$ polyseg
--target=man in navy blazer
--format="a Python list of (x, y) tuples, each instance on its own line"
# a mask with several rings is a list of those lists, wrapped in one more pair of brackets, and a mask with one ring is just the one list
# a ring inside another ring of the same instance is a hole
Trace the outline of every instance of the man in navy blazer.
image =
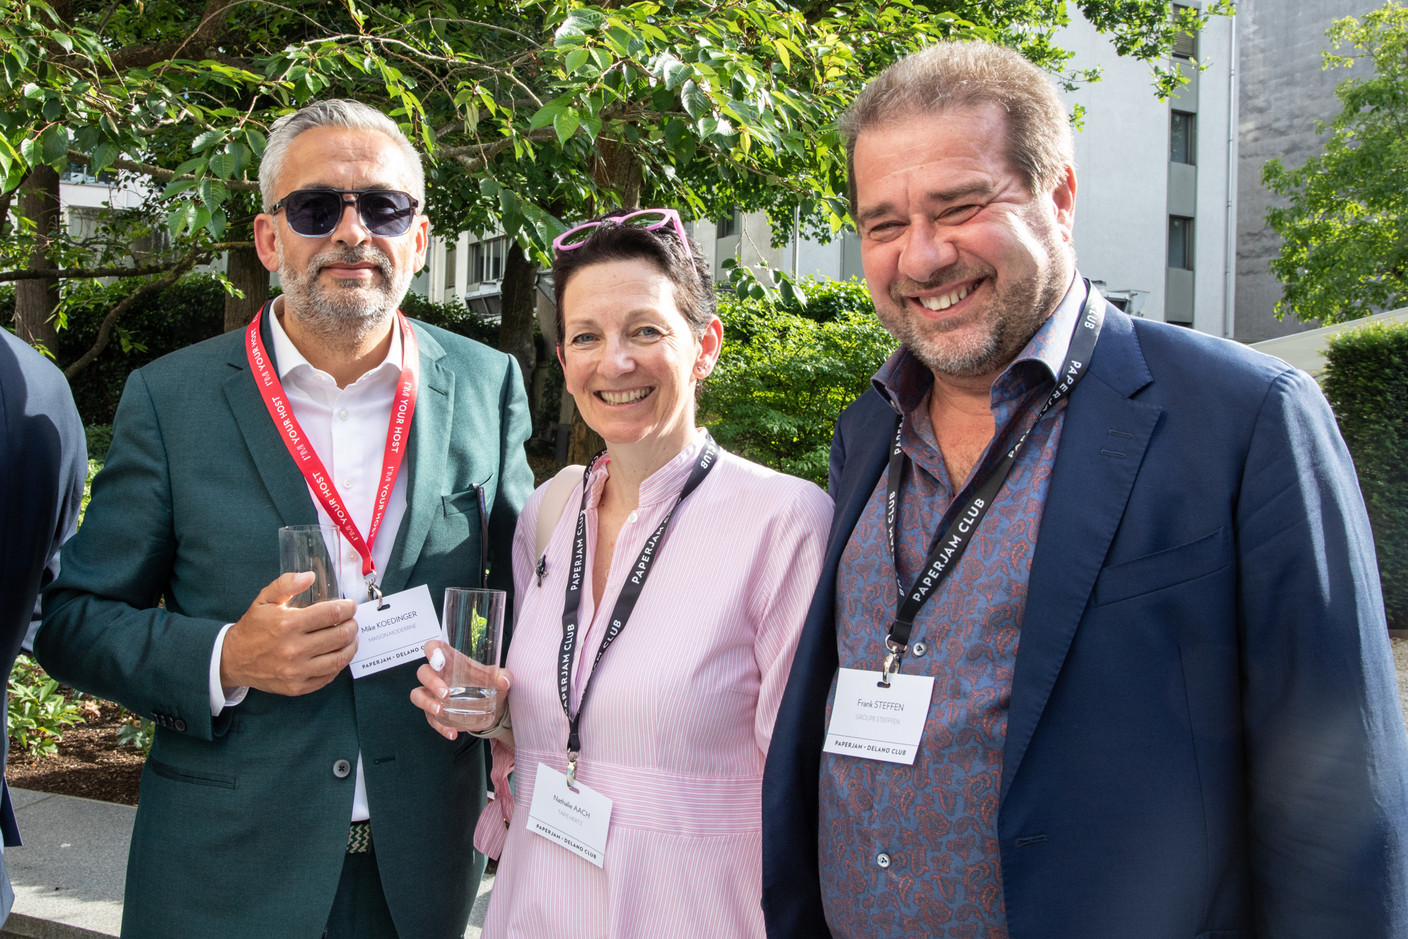
[[(0, 331), (0, 470), (8, 494), (0, 503), (0, 664), (8, 674), (31, 626), (37, 627), (38, 593), (58, 574), (60, 546), (76, 528), (88, 465), (83, 429), (66, 379), (56, 366), (5, 329)], [(0, 782), (0, 828), (6, 848), (20, 844), (7, 784)], [(0, 923), (6, 919), (14, 898), (0, 851)], [(8, 739), (0, 743), (0, 772), (4, 768)], [(0, 719), (6, 716), (4, 697), (0, 695)]]
[(851, 196), (868, 284), (880, 318), (903, 344), (836, 426), (829, 478), (836, 511), (828, 552), (772, 738), (764, 784), (764, 908), (770, 937), (967, 936), (1051, 939), (1242, 937), (1408, 937), (1408, 742), (1398, 704), (1371, 535), (1352, 465), (1325, 400), (1306, 374), (1230, 342), (1123, 315), (1077, 277), (1071, 236), (1076, 190), (1069, 123), (1050, 80), (1014, 53), (986, 44), (940, 44), (895, 65), (858, 97), (843, 125), (851, 162)]

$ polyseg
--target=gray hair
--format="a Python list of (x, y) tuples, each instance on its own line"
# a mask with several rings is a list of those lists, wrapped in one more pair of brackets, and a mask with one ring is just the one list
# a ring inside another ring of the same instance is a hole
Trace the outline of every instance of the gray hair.
[(282, 116), (273, 123), (259, 170), (260, 189), (265, 211), (277, 201), (277, 183), (282, 170), (288, 147), (299, 134), (320, 127), (331, 127), (379, 133), (390, 139), (402, 152), (410, 178), (410, 193), (420, 205), (420, 212), (425, 208), (424, 172), (419, 153), (392, 119), (368, 105), (349, 99), (329, 99), (312, 103), (293, 113)]
[(912, 116), (995, 105), (1006, 115), (1007, 144), (1006, 153), (1011, 168), (1022, 175), (1032, 195), (1053, 190), (1075, 158), (1070, 121), (1056, 87), (1046, 73), (1014, 51), (988, 42), (938, 42), (890, 66), (865, 88), (841, 119), (840, 128), (846, 144), (851, 205), (855, 212), (856, 188), (854, 162), (855, 143), (863, 131), (877, 125), (896, 123)]

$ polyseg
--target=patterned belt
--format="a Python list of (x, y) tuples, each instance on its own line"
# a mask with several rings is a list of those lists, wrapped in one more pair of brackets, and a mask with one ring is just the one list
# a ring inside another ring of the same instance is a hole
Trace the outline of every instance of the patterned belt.
[(372, 838), (370, 825), (369, 821), (351, 822), (346, 853), (351, 854), (360, 854), (370, 852), (372, 848)]

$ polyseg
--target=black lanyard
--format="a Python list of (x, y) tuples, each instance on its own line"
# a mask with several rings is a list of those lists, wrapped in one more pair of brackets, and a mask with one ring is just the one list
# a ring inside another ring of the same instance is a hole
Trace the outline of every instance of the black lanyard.
[(1056, 385), (1030, 425), (992, 469), (943, 533), (933, 541), (922, 573), (907, 592), (899, 578), (896, 523), (901, 479), (907, 458), (900, 444), (903, 427), (903, 415), (898, 418), (887, 474), (886, 519), (889, 546), (901, 598), (895, 617), (885, 641), (887, 652), (882, 667), (880, 686), (889, 687), (891, 675), (897, 671), (908, 649), (914, 620), (923, 605), (955, 567), (1012, 469), (1016, 458), (1031, 432), (1056, 402), (1067, 396), (1084, 375), (1103, 324), (1104, 302), (1092, 302), (1096, 294), (1086, 281), (1087, 293)]
[(576, 654), (582, 587), (585, 571), (586, 510), (589, 478), (592, 469), (605, 451), (597, 454), (584, 470), (582, 500), (577, 520), (572, 557), (562, 617), (563, 636), (559, 651), (558, 678), (559, 695), (569, 728), (567, 746), (568, 764), (567, 784), (570, 788), (575, 782), (577, 757), (580, 751), (579, 727), (583, 709), (600, 661), (608, 648), (624, 629), (641, 594), (646, 579), (657, 556), (659, 544), (675, 511), (683, 500), (695, 490), (717, 462), (719, 448), (706, 430), (702, 450), (681, 492), (659, 525), (646, 542), (618, 596), (609, 624), (586, 681), (575, 716), (570, 709), (570, 681)]

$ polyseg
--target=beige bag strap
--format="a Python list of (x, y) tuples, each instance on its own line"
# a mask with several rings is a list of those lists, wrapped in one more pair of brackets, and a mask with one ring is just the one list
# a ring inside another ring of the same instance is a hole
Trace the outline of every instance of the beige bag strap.
[(577, 481), (581, 479), (584, 469), (583, 465), (569, 465), (560, 470), (546, 485), (544, 495), (539, 507), (537, 519), (535, 555), (542, 559), (553, 531), (564, 510)]

